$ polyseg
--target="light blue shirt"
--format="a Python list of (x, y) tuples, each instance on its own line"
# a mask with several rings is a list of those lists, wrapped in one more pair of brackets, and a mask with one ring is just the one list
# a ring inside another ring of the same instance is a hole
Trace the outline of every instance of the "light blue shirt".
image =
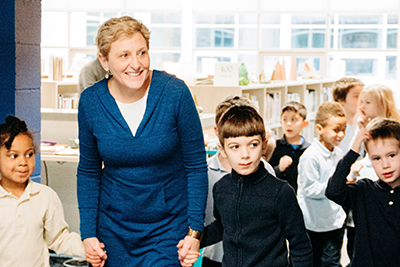
[(343, 154), (342, 150), (337, 147), (331, 152), (315, 138), (313, 142), (304, 152), (300, 158), (298, 169), (298, 201), (304, 217), (306, 229), (317, 232), (326, 232), (341, 228), (343, 226), (346, 215), (341, 206), (328, 199), (325, 195), (328, 181), (335, 171), (338, 161), (342, 158)]
[(344, 152), (342, 153), (346, 153), (350, 150), (352, 143), (352, 141), (354, 137), (357, 130), (357, 124), (355, 123), (352, 125), (350, 125), (347, 121), (346, 125), (346, 129), (344, 138), (343, 138), (338, 147)]

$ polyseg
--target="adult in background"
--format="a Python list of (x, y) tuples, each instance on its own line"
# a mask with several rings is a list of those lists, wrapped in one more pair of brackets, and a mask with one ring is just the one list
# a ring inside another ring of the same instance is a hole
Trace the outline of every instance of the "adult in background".
[(79, 75), (78, 84), (78, 89), (79, 93), (82, 93), (84, 89), (85, 89), (102, 79), (106, 76), (106, 72), (103, 68), (98, 58), (97, 58), (92, 61), (84, 65), (81, 70)]
[(180, 265), (176, 246), (181, 238), (185, 238), (185, 248), (194, 251), (199, 251), (199, 238), (203, 229), (205, 204), (208, 190), (206, 157), (200, 120), (190, 92), (185, 83), (174, 76), (162, 71), (150, 70), (149, 43), (150, 33), (143, 23), (127, 16), (109, 19), (99, 28), (96, 42), (98, 49), (98, 57), (104, 69), (113, 75), (100, 81), (83, 91), (80, 98), (78, 116), (80, 148), (80, 159), (77, 176), (78, 180), (78, 197), (81, 225), (80, 229), (86, 252), (98, 251), (99, 241), (104, 243), (107, 254), (106, 266), (147, 266), (168, 267)]

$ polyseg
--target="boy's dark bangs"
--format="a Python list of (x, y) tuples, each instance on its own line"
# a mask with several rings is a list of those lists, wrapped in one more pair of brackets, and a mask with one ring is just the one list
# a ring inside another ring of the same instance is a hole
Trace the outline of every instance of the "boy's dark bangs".
[(237, 118), (233, 119), (235, 120), (230, 120), (226, 121), (222, 127), (223, 138), (232, 138), (244, 136), (249, 137), (259, 135), (262, 137), (262, 140), (265, 140), (265, 128), (263, 122), (255, 119), (256, 118), (249, 118), (245, 120), (236, 120)]

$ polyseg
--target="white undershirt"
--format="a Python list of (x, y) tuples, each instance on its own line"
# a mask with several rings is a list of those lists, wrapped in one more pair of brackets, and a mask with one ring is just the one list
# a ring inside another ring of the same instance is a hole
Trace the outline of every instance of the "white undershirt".
[(134, 137), (141, 121), (143, 118), (145, 112), (147, 100), (147, 93), (143, 98), (133, 103), (123, 103), (116, 100), (116, 102), (119, 108), (133, 135)]

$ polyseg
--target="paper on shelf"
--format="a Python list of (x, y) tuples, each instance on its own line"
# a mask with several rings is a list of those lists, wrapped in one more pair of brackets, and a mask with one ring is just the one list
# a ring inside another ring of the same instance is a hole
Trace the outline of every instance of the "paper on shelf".
[(51, 145), (41, 144), (41, 153), (49, 153), (53, 154), (57, 152), (59, 152), (69, 147), (65, 144), (59, 144)]

